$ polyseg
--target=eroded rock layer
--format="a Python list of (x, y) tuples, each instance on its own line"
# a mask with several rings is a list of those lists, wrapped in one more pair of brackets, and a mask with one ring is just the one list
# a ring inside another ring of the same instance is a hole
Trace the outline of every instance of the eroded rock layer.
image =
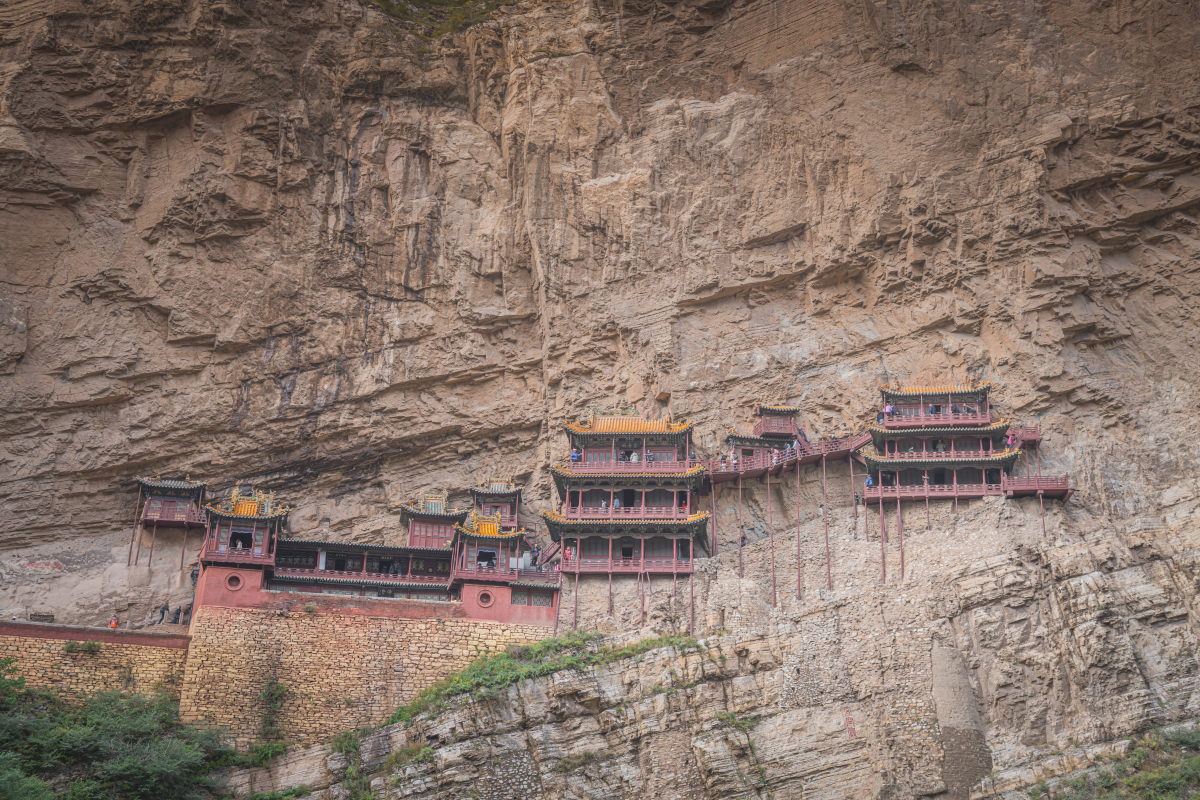
[[(400, 535), (395, 505), (434, 485), (458, 489), (491, 472), (526, 480), (531, 509), (554, 505), (546, 467), (565, 450), (559, 425), (594, 404), (630, 400), (649, 415), (693, 418), (703, 456), (762, 399), (800, 404), (811, 435), (861, 429), (883, 383), (990, 379), (1002, 414), (1043, 426), (1042, 470), (1069, 474), (1078, 491), (1066, 508), (1050, 503), (1046, 538), (1035, 506), (997, 499), (959, 510), (913, 508), (904, 582), (894, 562), (881, 588), (878, 519), (869, 535), (851, 513), (846, 475), (830, 477), (832, 594), (827, 592), (818, 474), (775, 491), (776, 607), (772, 607), (765, 486), (751, 490), (744, 513), (750, 541), (739, 576), (729, 489), (717, 495), (722, 552), (690, 586), (654, 586), (651, 598), (618, 581), (615, 607), (583, 585), (578, 624), (608, 630), (728, 630), (771, 651), (776, 683), (797, 697), (756, 741), (763, 759), (788, 758), (790, 713), (817, 715), (808, 730), (845, 736), (850, 712), (869, 754), (845, 759), (857, 794), (950, 791), (1029, 756), (1029, 748), (1102, 740), (1194, 712), (1197, 467), (1196, 296), (1200, 286), (1200, 98), (1197, 9), (1185, 3), (981, 2), (802, 0), (662, 3), (524, 2), (458, 34), (431, 40), (358, 0), (279, 2), (13, 0), (0, 10), (0, 605), (6, 615), (38, 610), (72, 622), (149, 618), (150, 609), (190, 597), (186, 570), (198, 541), (160, 530), (151, 567), (127, 568), (136, 474), (192, 474), (220, 489), (251, 482), (292, 503), (295, 535), (380, 542)], [(660, 730), (693, 766), (704, 760), (703, 729), (664, 719)], [(640, 755), (621, 774), (642, 793), (665, 767)], [(746, 684), (764, 715), (774, 692)], [(708, 797), (734, 790), (703, 779)]]

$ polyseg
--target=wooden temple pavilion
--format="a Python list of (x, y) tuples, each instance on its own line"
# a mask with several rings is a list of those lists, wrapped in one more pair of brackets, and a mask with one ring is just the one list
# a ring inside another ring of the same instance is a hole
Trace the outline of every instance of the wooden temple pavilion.
[[(153, 478), (143, 477), (135, 478), (138, 488), (138, 496), (135, 507), (135, 521), (126, 566), (139, 564), (142, 532), (148, 524), (152, 530), (148, 560), (148, 567), (151, 562), (158, 528), (181, 528), (183, 533), (183, 544), (180, 562), (180, 570), (184, 567), (187, 536), (190, 527), (203, 528), (207, 522), (202, 507), (207, 481), (192, 481), (189, 475), (182, 479), (165, 479), (158, 476)], [(137, 545), (136, 554), (133, 547), (136, 541)]]
[(208, 520), (201, 554), (202, 563), (242, 564), (268, 566), (273, 564), (277, 540), (282, 536), (291, 509), (278, 503), (272, 493), (252, 490), (248, 495), (235, 488), (229, 497), (203, 506)]
[[(1068, 500), (1072, 493), (1068, 476), (1044, 476), (1040, 475), (1040, 432), (1037, 426), (1013, 425), (1009, 419), (999, 417), (991, 408), (990, 383), (973, 382), (963, 385), (912, 387), (881, 387), (882, 408), (868, 428), (872, 448), (862, 447), (859, 457), (868, 470), (870, 485), (864, 487), (864, 502), (879, 504), (882, 545), (886, 540), (884, 501), (896, 500), (901, 572), (903, 580), (903, 519), (898, 509), (902, 501), (924, 500), (929, 524), (929, 501), (939, 499), (957, 501), (992, 496), (1018, 497), (1038, 496), (1044, 520), (1044, 498)], [(1026, 475), (1011, 475), (1023, 454)], [(1036, 474), (1030, 475), (1029, 458), (1031, 451), (1036, 462)]]
[(408, 529), (408, 546), (413, 547), (444, 549), (448, 558), (455, 524), (463, 522), (468, 513), (467, 509), (449, 507), (447, 491), (442, 490), (424, 492), (418, 501), (400, 505), (400, 519), (402, 524), (406, 524)]
[(520, 528), (520, 509), (522, 488), (510, 479), (494, 478), (486, 478), (470, 489), (473, 501), (473, 508), (484, 516), (500, 515), (501, 527), (506, 530)]
[[(539, 565), (534, 555), (533, 537), (528, 531), (515, 525), (518, 510), (513, 505), (507, 515), (502, 507), (489, 514), (473, 509), (464, 521), (454, 526), (451, 577), (452, 585), (469, 617), (524, 624), (552, 624), (557, 611), (560, 582), (558, 572), (554, 567)], [(519, 494), (520, 490), (510, 483), (508, 494)]]
[(541, 512), (553, 540), (562, 544), (562, 573), (575, 575), (574, 625), (578, 625), (578, 586), (581, 576), (607, 575), (610, 614), (612, 610), (612, 575), (636, 575), (641, 597), (651, 574), (671, 575), (675, 593), (679, 574), (692, 576), (695, 547), (705, 545), (709, 513), (696, 508), (697, 493), (704, 479), (705, 465), (692, 457), (691, 423), (644, 419), (631, 408), (593, 410), (587, 422), (568, 422), (563, 426), (570, 445), (570, 458), (550, 468), (562, 504), (560, 512)]

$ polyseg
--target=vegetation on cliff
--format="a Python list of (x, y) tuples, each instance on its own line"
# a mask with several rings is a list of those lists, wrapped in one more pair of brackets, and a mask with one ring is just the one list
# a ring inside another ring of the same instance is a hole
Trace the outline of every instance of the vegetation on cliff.
[(181, 800), (210, 797), (216, 786), (209, 774), (223, 766), (248, 766), (256, 761), (255, 754), (240, 754), (229, 747), (221, 730), (180, 723), (177, 703), (161, 691), (143, 694), (116, 691), (97, 693), (80, 705), (66, 705), (54, 693), (27, 689), (11, 658), (0, 660), (0, 798), (7, 800), (50, 800), (58, 796), (71, 800)]
[(573, 632), (566, 635), (541, 641), (524, 647), (515, 647), (501, 653), (485, 655), (463, 670), (427, 688), (410, 703), (400, 708), (388, 719), (387, 724), (401, 722), (408, 724), (421, 714), (436, 711), (452, 698), (465, 695), (480, 699), (496, 696), (502, 690), (521, 681), (545, 676), (564, 670), (602, 666), (622, 659), (634, 657), (661, 647), (676, 647), (682, 650), (698, 648), (695, 637), (684, 635), (672, 635), (643, 639), (623, 647), (599, 645), (603, 636), (595, 633)]

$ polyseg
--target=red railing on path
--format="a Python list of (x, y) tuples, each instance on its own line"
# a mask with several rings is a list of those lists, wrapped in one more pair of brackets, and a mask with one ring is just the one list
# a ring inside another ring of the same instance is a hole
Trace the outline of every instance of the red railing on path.
[(766, 435), (784, 435), (794, 437), (798, 436), (799, 429), (794, 420), (788, 417), (770, 416), (764, 416), (754, 426), (754, 436), (759, 437)]
[(436, 576), (422, 575), (404, 575), (385, 573), (337, 570), (324, 570), (308, 568), (275, 568), (274, 573), (277, 578), (294, 577), (311, 577), (352, 578), (375, 581), (403, 582), (439, 584), (446, 584), (451, 579), (449, 575)]
[(182, 522), (186, 524), (202, 526), (206, 524), (205, 514), (200, 510), (192, 508), (166, 507), (157, 507), (148, 503), (143, 510), (142, 520), (152, 522)]
[(702, 462), (694, 459), (690, 461), (596, 461), (592, 462), (578, 461), (563, 461), (558, 463), (558, 467), (573, 473), (581, 474), (628, 473), (660, 473), (664, 474), (681, 473)]
[(564, 508), (563, 516), (568, 519), (607, 520), (642, 519), (665, 520), (675, 520), (686, 519), (689, 515), (687, 509), (669, 506), (626, 506), (618, 507), (576, 506)]
[[(654, 557), (643, 560), (636, 558), (614, 558), (611, 563), (611, 571), (615, 573), (632, 573), (645, 572), (686, 574), (692, 572), (692, 563), (690, 559), (684, 558), (677, 559)], [(563, 574), (569, 574), (576, 571), (587, 574), (608, 573), (610, 563), (607, 558), (598, 558), (585, 556), (579, 560), (577, 571), (574, 560), (564, 562), (562, 568)]]
[(983, 412), (967, 412), (951, 413), (947, 412), (931, 414), (922, 412), (913, 414), (895, 413), (884, 416), (883, 425), (885, 429), (898, 429), (912, 427), (939, 427), (959, 425), (973, 425), (990, 424), (992, 420), (991, 414)]

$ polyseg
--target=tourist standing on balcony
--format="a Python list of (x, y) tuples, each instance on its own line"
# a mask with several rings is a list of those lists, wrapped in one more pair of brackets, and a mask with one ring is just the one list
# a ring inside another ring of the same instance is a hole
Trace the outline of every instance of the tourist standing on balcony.
[(581, 455), (577, 448), (571, 451), (570, 455), (570, 459), (572, 462), (576, 462), (580, 461)]
[(867, 487), (871, 487), (874, 485), (872, 477), (869, 474), (866, 478), (865, 485)]
[(654, 461), (654, 457), (653, 452), (649, 451), (646, 454), (646, 458), (644, 459), (648, 462), (652, 462)]
[[(117, 615), (113, 614), (108, 624), (110, 629), (117, 629), (119, 626)], [(16, 618), (14, 616), (14, 621)]]
[(162, 624), (164, 620), (165, 616), (170, 610), (169, 603), (165, 601), (162, 607), (158, 609), (160, 614), (160, 618), (157, 624)]

